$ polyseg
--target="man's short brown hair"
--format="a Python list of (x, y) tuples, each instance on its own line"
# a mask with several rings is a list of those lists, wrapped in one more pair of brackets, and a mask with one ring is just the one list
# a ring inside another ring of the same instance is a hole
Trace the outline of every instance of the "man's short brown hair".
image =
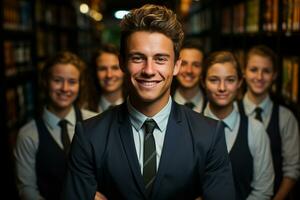
[(127, 38), (133, 33), (139, 31), (158, 32), (163, 34), (172, 40), (174, 47), (175, 59), (179, 59), (179, 53), (184, 35), (181, 24), (178, 20), (176, 14), (171, 10), (163, 6), (147, 4), (140, 8), (131, 10), (129, 14), (126, 15), (122, 20), (120, 25), (121, 27), (121, 32), (120, 55), (123, 60), (127, 59), (126, 58), (126, 46)]

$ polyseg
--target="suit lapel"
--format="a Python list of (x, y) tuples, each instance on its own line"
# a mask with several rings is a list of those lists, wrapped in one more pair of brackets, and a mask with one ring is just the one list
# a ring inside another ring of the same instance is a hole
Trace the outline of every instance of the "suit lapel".
[(180, 138), (183, 132), (181, 125), (180, 127), (181, 118), (178, 106), (177, 104), (173, 102), (172, 108), (169, 119), (166, 131), (162, 153), (160, 160), (159, 168), (157, 174), (152, 194), (152, 199), (156, 199), (154, 195), (159, 195), (159, 188), (165, 173), (170, 165), (170, 161), (174, 156), (174, 152), (178, 151), (178, 147), (180, 147), (180, 146), (179, 142), (182, 140)]
[(136, 181), (140, 191), (142, 192), (145, 197), (146, 197), (146, 192), (144, 184), (142, 175), (141, 174), (136, 151), (133, 137), (132, 128), (130, 122), (128, 111), (126, 105), (127, 104), (122, 104), (122, 109), (119, 116), (120, 125), (119, 130), (121, 141), (123, 145), (127, 159), (133, 175)]

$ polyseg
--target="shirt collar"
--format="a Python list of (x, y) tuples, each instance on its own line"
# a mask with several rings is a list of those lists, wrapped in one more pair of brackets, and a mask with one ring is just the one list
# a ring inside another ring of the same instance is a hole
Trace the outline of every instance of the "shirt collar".
[[(43, 119), (51, 129), (53, 129), (57, 127), (59, 122), (61, 119), (53, 113), (50, 111), (45, 107), (44, 106)], [(74, 107), (72, 107), (70, 111), (66, 116), (64, 119), (66, 119), (70, 125), (75, 126), (76, 122), (76, 117)]]
[[(168, 102), (164, 108), (151, 118), (155, 121), (160, 131), (165, 131), (167, 126), (168, 120), (171, 110), (172, 104), (172, 100), (170, 96)], [(130, 119), (133, 127), (138, 131), (142, 128), (144, 122), (148, 117), (134, 108), (130, 102), (129, 97), (127, 100), (127, 105), (130, 116)]]
[(248, 96), (248, 91), (244, 96), (243, 102), (244, 102), (245, 111), (247, 115), (251, 114), (255, 112), (255, 108), (258, 107), (262, 108), (263, 111), (267, 111), (270, 105), (271, 107), (272, 103), (272, 102), (269, 95), (267, 95), (267, 97), (258, 105), (257, 105), (250, 100)]
[[(108, 109), (112, 104), (112, 103), (107, 100), (104, 96), (101, 96), (100, 98), (99, 105), (100, 107), (103, 111)], [(118, 99), (113, 105), (119, 105), (123, 103), (123, 99), (122, 97)]]
[(174, 95), (174, 99), (178, 104), (182, 104), (183, 105), (187, 102), (191, 102), (195, 104), (196, 108), (197, 107), (200, 105), (201, 105), (203, 98), (203, 94), (200, 88), (199, 87), (199, 91), (198, 89), (197, 92), (195, 96), (190, 100), (189, 101), (184, 98), (181, 94), (178, 89), (176, 90)]
[[(239, 114), (236, 101), (233, 105), (233, 109), (232, 111), (227, 117), (222, 120), (230, 130), (231, 131), (233, 131), (234, 127), (235, 127), (236, 123), (238, 120)], [(204, 115), (212, 118), (217, 120), (221, 120), (212, 112), (209, 106), (209, 103), (208, 103), (204, 111)]]

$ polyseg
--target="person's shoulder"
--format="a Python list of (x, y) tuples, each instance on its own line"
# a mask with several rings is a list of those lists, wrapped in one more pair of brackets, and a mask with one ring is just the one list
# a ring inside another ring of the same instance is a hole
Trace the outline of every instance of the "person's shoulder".
[[(279, 107), (279, 117), (280, 125), (286, 126), (290, 126), (292, 124), (298, 124), (298, 121), (295, 114), (296, 113), (298, 112), (296, 110), (295, 113), (289, 108), (285, 106), (280, 104)], [(297, 116), (298, 118), (298, 115)]]
[(37, 130), (36, 121), (33, 119), (31, 120), (24, 125), (19, 129), (19, 134), (24, 134), (22, 135), (26, 134), (25, 135), (29, 133)]
[(30, 138), (34, 140), (36, 140), (36, 137), (38, 137), (36, 122), (33, 118), (32, 120), (31, 120), (20, 128), (18, 134), (17, 139), (20, 140), (30, 139)]
[(293, 112), (290, 110), (291, 109), (285, 106), (280, 104), (279, 107), (279, 111), (280, 115), (289, 116), (294, 116)]
[(95, 112), (82, 108), (81, 110), (80, 108), (82, 115), (83, 119), (87, 119), (95, 116), (99, 114), (100, 113)]
[(98, 130), (100, 127), (100, 129), (104, 129), (109, 126), (111, 126), (111, 124), (117, 121), (118, 115), (122, 112), (121, 110), (121, 106), (115, 106), (114, 108), (107, 110), (99, 114), (94, 115), (94, 116), (87, 119), (83, 120), (82, 125), (90, 130), (94, 129)]

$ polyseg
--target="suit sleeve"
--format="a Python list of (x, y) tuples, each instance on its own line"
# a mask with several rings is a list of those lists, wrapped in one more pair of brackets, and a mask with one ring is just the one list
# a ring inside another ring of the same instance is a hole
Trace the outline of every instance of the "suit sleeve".
[(234, 200), (235, 198), (235, 191), (233, 179), (231, 166), (226, 146), (224, 128), (222, 122), (218, 122), (217, 128), (215, 133), (211, 133), (213, 134), (212, 142), (209, 149), (207, 157), (205, 166), (205, 170), (202, 182), (203, 196), (205, 200), (217, 200), (221, 199)]
[(88, 142), (87, 137), (84, 136), (84, 131), (82, 123), (77, 123), (75, 134), (73, 138), (71, 149), (69, 153), (69, 157), (67, 173), (63, 189), (62, 198), (64, 200), (83, 200), (81, 199), (87, 200), (93, 200), (97, 189), (97, 183), (95, 171), (95, 167), (92, 150), (91, 144)]

